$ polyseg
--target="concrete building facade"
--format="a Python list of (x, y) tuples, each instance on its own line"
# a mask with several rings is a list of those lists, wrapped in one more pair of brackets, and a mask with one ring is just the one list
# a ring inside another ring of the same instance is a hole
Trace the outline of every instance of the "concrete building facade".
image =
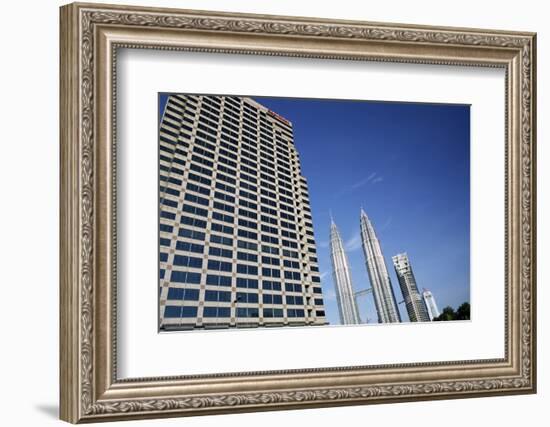
[(326, 321), (306, 178), (302, 176), (299, 155), (294, 145), (292, 123), (247, 97), (172, 94), (168, 97), (159, 127), (159, 291), (160, 295), (159, 322), (161, 330), (270, 326), (323, 325)]

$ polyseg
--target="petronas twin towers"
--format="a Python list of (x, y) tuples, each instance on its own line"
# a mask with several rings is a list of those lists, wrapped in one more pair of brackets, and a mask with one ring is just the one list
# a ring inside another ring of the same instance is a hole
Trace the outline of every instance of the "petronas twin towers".
[(366, 213), (361, 209), (360, 219), (361, 237), (364, 255), (369, 278), (372, 287), (379, 323), (393, 323), (400, 322), (401, 320), (395, 297), (383, 255), (381, 249), (380, 244), (373, 227)]
[[(356, 297), (359, 293), (373, 293), (379, 323), (393, 323), (402, 322), (390, 278), (382, 252), (380, 244), (372, 224), (364, 210), (361, 208), (360, 221), (361, 241), (371, 288), (358, 292), (354, 292), (349, 262), (344, 249), (344, 245), (337, 227), (331, 217), (330, 242), (330, 248), (337, 302), (340, 314), (340, 324), (360, 324), (361, 320), (357, 306)], [(410, 321), (430, 321), (426, 306), (419, 294), (418, 289), (407, 258), (407, 272), (403, 271), (401, 261), (406, 254), (398, 255), (400, 261), (399, 268), (396, 263), (396, 269)], [(401, 280), (400, 274), (406, 274), (406, 280)]]
[(336, 295), (339, 311), (341, 324), (359, 324), (360, 320), (354, 292), (352, 282), (351, 272), (346, 254), (344, 250), (344, 245), (334, 221), (331, 221), (330, 248), (333, 271), (333, 278), (336, 285)]

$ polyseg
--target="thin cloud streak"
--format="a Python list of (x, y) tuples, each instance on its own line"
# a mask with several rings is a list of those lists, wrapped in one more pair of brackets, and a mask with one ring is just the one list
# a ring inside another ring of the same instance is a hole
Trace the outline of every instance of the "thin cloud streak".
[(371, 185), (379, 182), (383, 181), (383, 177), (377, 176), (377, 172), (372, 172), (371, 174), (364, 178), (356, 182), (351, 185), (341, 189), (334, 195), (335, 198), (339, 198), (345, 195), (353, 192), (360, 188), (365, 186), (370, 183)]
[(391, 216), (389, 216), (387, 220), (380, 226), (380, 231), (383, 231), (387, 229), (391, 224), (393, 220), (393, 217)]
[(324, 291), (323, 294), (323, 299), (326, 301), (334, 301), (336, 300), (336, 296), (335, 292), (332, 288), (327, 291)]
[(347, 251), (352, 252), (357, 250), (362, 247), (361, 246), (361, 239), (360, 232), (356, 231), (354, 235), (348, 240), (345, 242), (344, 246), (346, 250)]
[(376, 172), (373, 172), (367, 177), (357, 182), (350, 187), (351, 190), (354, 190), (364, 186), (365, 185), (375, 178), (376, 174)]

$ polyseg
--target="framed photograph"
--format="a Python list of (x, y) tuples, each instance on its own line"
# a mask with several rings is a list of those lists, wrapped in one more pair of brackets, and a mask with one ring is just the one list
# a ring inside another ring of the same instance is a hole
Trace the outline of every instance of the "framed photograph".
[(72, 4), (61, 7), (61, 215), (60, 352), (61, 418), (71, 423), (529, 393), (536, 392), (536, 311), (535, 34), (529, 33), (89, 4)]

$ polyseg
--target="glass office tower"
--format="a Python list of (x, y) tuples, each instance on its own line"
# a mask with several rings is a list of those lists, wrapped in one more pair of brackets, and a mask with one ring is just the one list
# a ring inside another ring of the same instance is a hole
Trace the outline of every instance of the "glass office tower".
[(423, 291), (422, 295), (427, 308), (430, 320), (432, 320), (440, 315), (440, 312), (437, 305), (434, 297), (431, 291), (427, 289), (423, 289)]
[(411, 322), (426, 322), (432, 320), (429, 316), (427, 307), (422, 297), (419, 292), (409, 259), (406, 253), (396, 255), (392, 258), (403, 296), (409, 318)]

